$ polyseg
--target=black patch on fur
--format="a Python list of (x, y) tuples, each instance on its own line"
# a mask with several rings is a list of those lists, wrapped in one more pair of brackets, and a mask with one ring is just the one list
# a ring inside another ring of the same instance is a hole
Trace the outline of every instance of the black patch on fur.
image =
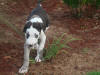
[(26, 38), (29, 38), (30, 34), (28, 32), (26, 35)]
[(23, 30), (23, 32), (26, 32), (27, 29), (31, 27), (29, 26), (33, 26), (33, 28), (36, 28), (40, 33), (42, 29), (45, 30), (45, 26), (44, 28), (43, 23), (35, 22), (37, 23), (27, 22)]
[(24, 27), (23, 32), (27, 33), (26, 32), (26, 29), (27, 31), (28, 27), (29, 29), (32, 24), (31, 22), (27, 22)]
[(43, 28), (41, 27), (43, 26), (42, 23), (32, 23), (33, 28), (36, 28), (40, 33)]
[(39, 38), (38, 41), (38, 45), (40, 45), (41, 40)]
[(38, 38), (38, 35), (36, 33), (34, 34), (35, 38)]

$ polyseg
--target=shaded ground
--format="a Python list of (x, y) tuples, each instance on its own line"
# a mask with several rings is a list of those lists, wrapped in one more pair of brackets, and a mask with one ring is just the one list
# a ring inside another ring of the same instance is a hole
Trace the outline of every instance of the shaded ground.
[[(25, 75), (85, 75), (86, 72), (95, 71), (100, 71), (100, 43), (99, 45), (100, 39), (100, 19), (96, 17), (90, 18), (85, 17), (80, 19), (78, 19), (72, 18), (67, 7), (67, 6), (61, 4), (63, 3), (59, 0), (58, 2), (55, 0), (54, 1), (56, 2), (52, 2), (49, 0), (47, 0), (47, 3), (46, 0), (43, 4), (43, 6), (45, 9), (49, 14), (51, 22), (51, 26), (47, 33), (48, 38), (47, 41), (47, 42), (52, 39), (52, 36), (59, 36), (63, 34), (63, 33), (67, 33), (66, 34), (67, 39), (69, 36), (77, 38), (82, 40), (74, 41), (72, 41), (67, 44), (72, 49), (63, 49), (58, 52), (56, 56), (50, 60), (46, 61), (40, 63), (30, 64), (30, 69), (28, 73)], [(8, 28), (5, 24), (1, 23), (0, 26), (0, 66), (0, 75), (17, 75), (18, 70), (22, 64), (23, 58), (23, 49), (24, 39), (20, 38), (12, 29)], [(19, 9), (20, 8), (11, 7), (8, 3), (9, 7), (8, 8), (3, 10), (3, 7), (0, 8), (1, 10), (2, 8), (1, 13), (5, 13), (5, 17), (7, 15), (9, 22), (10, 22), (16, 25), (19, 29), (20, 30), (22, 30), (23, 27), (25, 22), (26, 17), (34, 5), (29, 9), (25, 9), (25, 11), (28, 10), (27, 12), (23, 12), (21, 8)], [(15, 10), (8, 11), (10, 7), (11, 10), (12, 8)], [(51, 3), (47, 5), (46, 5), (48, 2), (48, 1)], [(7, 4), (4, 4), (5, 8), (6, 7), (5, 5)], [(2, 0), (1, 0), (1, 1), (5, 2)], [(25, 7), (24, 5), (23, 8)], [(51, 9), (48, 9), (49, 8)], [(13, 12), (14, 11), (16, 12)]]

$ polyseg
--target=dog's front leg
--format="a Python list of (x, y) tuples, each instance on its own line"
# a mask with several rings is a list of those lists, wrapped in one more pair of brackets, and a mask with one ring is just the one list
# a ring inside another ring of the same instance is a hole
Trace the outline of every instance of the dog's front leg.
[(29, 64), (29, 58), (30, 50), (26, 44), (24, 44), (24, 61), (22, 66), (19, 70), (19, 73), (27, 73)]
[(37, 50), (37, 56), (35, 58), (36, 63), (37, 62), (41, 62), (43, 59), (43, 49), (45, 44), (46, 38), (46, 36), (44, 32), (42, 31), (41, 30), (40, 39), (41, 41), (39, 46)]

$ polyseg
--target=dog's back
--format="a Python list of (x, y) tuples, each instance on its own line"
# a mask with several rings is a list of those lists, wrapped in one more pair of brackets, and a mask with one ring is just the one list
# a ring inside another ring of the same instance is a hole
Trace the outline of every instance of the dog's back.
[(27, 19), (27, 21), (31, 20), (33, 16), (34, 17), (36, 15), (37, 15), (43, 20), (43, 24), (45, 24), (42, 26), (48, 27), (49, 24), (48, 15), (44, 9), (43, 9), (41, 4), (40, 3), (39, 1), (35, 9), (33, 9), (31, 13)]

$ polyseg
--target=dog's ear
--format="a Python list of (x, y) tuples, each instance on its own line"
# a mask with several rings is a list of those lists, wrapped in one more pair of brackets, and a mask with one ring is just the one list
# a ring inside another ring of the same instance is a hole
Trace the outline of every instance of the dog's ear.
[(32, 24), (31, 22), (27, 22), (24, 27), (23, 31), (25, 34), (28, 27), (29, 29)]

